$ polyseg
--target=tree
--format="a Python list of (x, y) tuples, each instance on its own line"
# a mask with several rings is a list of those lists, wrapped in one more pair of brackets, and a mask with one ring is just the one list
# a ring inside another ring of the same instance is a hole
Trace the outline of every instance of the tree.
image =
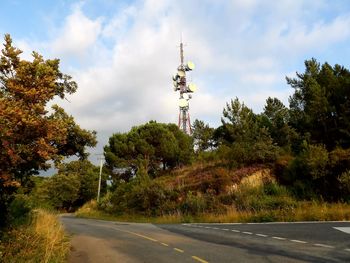
[(254, 139), (258, 133), (259, 128), (256, 115), (254, 114), (252, 110), (248, 108), (245, 104), (240, 102), (237, 97), (235, 100), (231, 100), (231, 102), (226, 104), (226, 108), (224, 108), (223, 113), (222, 123), (228, 135), (224, 137), (229, 138), (230, 142), (241, 141), (254, 141)]
[(192, 135), (196, 149), (200, 152), (203, 151), (210, 149), (214, 146), (213, 138), (214, 132), (214, 128), (209, 127), (209, 125), (204, 123), (203, 121), (196, 119), (193, 123), (192, 128), (193, 132)]
[(266, 102), (263, 113), (260, 115), (261, 119), (261, 125), (267, 128), (273, 140), (278, 146), (285, 147), (289, 147), (292, 141), (296, 135), (295, 131), (289, 126), (289, 109), (284, 106), (282, 102), (278, 99), (269, 97)]
[[(47, 179), (35, 189), (36, 191), (32, 194), (43, 203), (47, 203), (57, 209), (72, 210), (97, 197), (97, 193), (99, 177), (99, 168), (87, 160), (79, 160), (59, 165), (58, 173)], [(102, 186), (101, 191), (106, 192), (106, 180), (107, 176), (104, 172), (102, 175)]]
[(32, 53), (33, 61), (27, 61), (20, 58), (21, 51), (13, 46), (10, 35), (5, 35), (5, 42), (0, 57), (0, 200), (3, 205), (15, 187), (24, 183), (32, 174), (37, 174), (39, 170), (47, 170), (50, 166), (47, 161), (52, 161), (57, 164), (67, 156), (76, 155), (81, 158), (86, 158), (85, 147), (95, 146), (96, 142), (95, 132), (88, 131), (80, 128), (74, 121), (73, 117), (67, 115), (64, 110), (56, 105), (52, 107), (51, 113), (47, 109), (47, 104), (56, 97), (64, 99), (66, 95), (74, 93), (78, 87), (69, 75), (64, 74), (59, 70), (59, 59), (44, 60), (42, 56), (35, 52)]
[(150, 122), (133, 128), (127, 133), (119, 133), (112, 135), (109, 139), (109, 145), (105, 146), (104, 149), (107, 166), (114, 175), (116, 181), (121, 179), (128, 181), (131, 177), (139, 172), (143, 171), (148, 174), (155, 176), (161, 169), (165, 170), (180, 165), (188, 163), (191, 159), (193, 152), (192, 138), (180, 131), (176, 125), (172, 124), (163, 124), (152, 121)]
[(227, 154), (227, 159), (236, 164), (241, 164), (264, 163), (273, 161), (276, 156), (276, 148), (266, 127), (261, 127), (258, 116), (254, 114), (252, 110), (247, 107), (236, 98), (235, 100), (231, 100), (231, 102), (226, 104), (226, 108), (223, 109), (222, 127), (216, 131), (216, 135), (221, 135), (223, 139), (223, 144), (228, 146), (232, 149)]
[[(74, 161), (60, 165), (58, 172), (60, 174), (64, 174), (67, 176), (74, 175), (78, 175), (79, 181), (80, 181), (80, 185), (78, 197), (75, 203), (75, 206), (80, 206), (92, 199), (96, 199), (99, 179), (99, 173), (100, 167), (93, 165), (90, 161), (86, 160), (78, 160)], [(107, 184), (106, 185), (107, 175), (105, 172), (102, 172), (101, 179), (101, 191), (102, 193), (106, 192)]]
[(297, 73), (297, 78), (286, 78), (289, 85), (295, 89), (294, 93), (290, 98), (291, 125), (307, 140), (314, 144), (325, 144), (328, 150), (334, 149), (334, 147), (339, 146), (347, 148), (350, 147), (350, 71), (339, 65), (333, 67), (326, 63), (321, 66), (315, 59), (305, 61), (305, 73)]

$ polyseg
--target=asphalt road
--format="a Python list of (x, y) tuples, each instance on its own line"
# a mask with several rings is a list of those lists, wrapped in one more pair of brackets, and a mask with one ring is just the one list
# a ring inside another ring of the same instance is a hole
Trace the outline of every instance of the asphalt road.
[(232, 262), (350, 262), (350, 222), (271, 223), (261, 224), (183, 224), (161, 225), (114, 222), (77, 218), (65, 214), (61, 219), (67, 231), (72, 234), (72, 247), (69, 262), (77, 263), (84, 262), (109, 262), (132, 263), (147, 262), (151, 263), (194, 262), (209, 263), (217, 262), (221, 263)]

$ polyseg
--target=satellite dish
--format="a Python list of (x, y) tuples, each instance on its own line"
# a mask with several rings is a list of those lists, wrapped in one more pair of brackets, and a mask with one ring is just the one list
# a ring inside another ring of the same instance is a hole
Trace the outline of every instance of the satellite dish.
[(191, 61), (188, 61), (186, 66), (185, 67), (186, 71), (189, 71), (194, 69), (195, 68), (195, 64)]
[(181, 70), (178, 71), (178, 76), (181, 77), (185, 77), (185, 72)]
[(188, 101), (184, 98), (180, 98), (179, 101), (179, 106), (182, 108), (184, 108), (188, 106)]
[(191, 92), (195, 92), (197, 90), (197, 86), (193, 83), (190, 83), (188, 86), (188, 90)]

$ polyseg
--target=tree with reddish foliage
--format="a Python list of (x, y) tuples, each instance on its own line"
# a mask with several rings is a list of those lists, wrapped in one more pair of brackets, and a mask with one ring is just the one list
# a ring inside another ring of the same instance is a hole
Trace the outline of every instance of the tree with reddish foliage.
[(77, 155), (81, 159), (88, 157), (84, 147), (92, 147), (96, 145), (96, 132), (82, 129), (74, 122), (73, 117), (66, 114), (63, 109), (55, 104), (49, 112), (46, 105), (56, 97), (64, 99), (66, 95), (74, 93), (78, 86), (69, 75), (64, 74), (59, 70), (59, 59), (45, 60), (36, 52), (32, 52), (33, 60), (29, 61), (21, 59), (20, 55), (22, 51), (13, 46), (10, 35), (5, 35), (5, 43), (0, 55), (0, 206), (4, 206), (13, 189), (22, 184), (33, 174), (37, 174), (39, 170), (46, 170), (51, 166), (47, 163), (51, 161), (57, 164), (67, 156)]

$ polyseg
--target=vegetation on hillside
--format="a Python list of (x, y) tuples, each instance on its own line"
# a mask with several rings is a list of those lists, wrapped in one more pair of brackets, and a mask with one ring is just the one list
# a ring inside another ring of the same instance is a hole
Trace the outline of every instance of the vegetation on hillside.
[[(328, 207), (326, 202), (348, 202), (350, 198), (350, 111), (350, 72), (342, 66), (325, 64), (321, 65), (314, 59), (305, 61), (305, 73), (297, 73), (297, 78), (287, 78), (287, 83), (296, 90), (290, 98), (289, 109), (278, 98), (267, 98), (263, 113), (257, 114), (237, 98), (227, 103), (223, 111), (222, 125), (215, 129), (199, 120), (194, 121), (192, 137), (195, 151), (176, 152), (176, 139), (164, 136), (164, 129), (167, 125), (153, 122), (133, 128), (129, 133), (113, 135), (105, 148), (106, 166), (113, 178), (113, 186), (99, 204), (99, 209), (112, 214), (138, 214), (144, 216), (161, 216), (175, 214), (196, 216), (202, 214), (226, 214), (230, 211), (252, 214), (266, 214), (258, 220), (294, 220), (304, 206), (314, 207), (316, 203)], [(245, 177), (268, 168), (270, 176), (265, 178), (260, 186), (248, 186), (243, 183)], [(341, 213), (333, 213), (341, 219), (348, 218), (342, 213), (350, 208), (345, 203)], [(170, 161), (169, 156), (182, 156), (176, 161)], [(316, 216), (315, 218), (327, 220), (327, 216)], [(194, 165), (181, 168), (190, 162)], [(313, 217), (305, 214), (302, 219)], [(181, 149), (194, 149), (191, 147)]]
[[(214, 128), (200, 120), (193, 121), (193, 136), (185, 135), (176, 125), (160, 123), (153, 121), (134, 127), (129, 132), (112, 134), (104, 150), (105, 162), (102, 175), (102, 197), (99, 203), (89, 201), (96, 198), (99, 168), (87, 161), (86, 148), (96, 145), (96, 133), (83, 129), (56, 104), (48, 111), (47, 104), (57, 97), (63, 98), (67, 95), (75, 92), (77, 84), (59, 70), (59, 60), (45, 60), (33, 51), (33, 61), (27, 61), (20, 58), (21, 51), (13, 47), (11, 37), (6, 34), (4, 47), (0, 57), (0, 237), (10, 242), (15, 238), (27, 242), (36, 232), (22, 226), (31, 222), (35, 225), (46, 212), (39, 212), (33, 221), (29, 221), (33, 210), (39, 207), (50, 210), (73, 211), (82, 206), (78, 215), (162, 222), (173, 222), (198, 220), (207, 222), (321, 220), (350, 220), (350, 71), (339, 65), (320, 64), (314, 59), (305, 61), (305, 73), (297, 73), (296, 78), (287, 78), (287, 82), (294, 90), (287, 107), (277, 98), (267, 98), (263, 112), (257, 114), (236, 97), (224, 106), (220, 127)], [(30, 254), (9, 243), (1, 243), (7, 256)], [(48, 178), (35, 176), (38, 172), (49, 168), (49, 163), (54, 164), (59, 172)], [(76, 155), (80, 159), (69, 163), (62, 163), (65, 157)]]

